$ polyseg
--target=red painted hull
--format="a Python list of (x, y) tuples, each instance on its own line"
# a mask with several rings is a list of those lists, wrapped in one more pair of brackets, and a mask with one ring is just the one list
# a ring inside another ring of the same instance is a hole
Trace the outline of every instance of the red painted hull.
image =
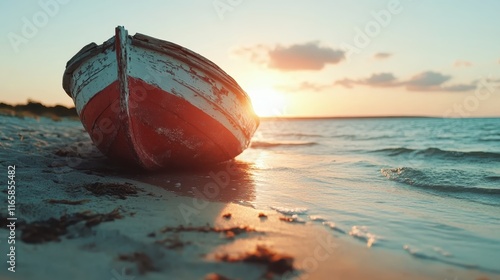
[(129, 89), (146, 88), (150, 89), (143, 96), (131, 95), (130, 104), (130, 119), (128, 123), (123, 120), (127, 117), (120, 113), (118, 83), (113, 83), (91, 99), (80, 115), (85, 128), (90, 135), (96, 145), (103, 153), (120, 162), (131, 163), (137, 163), (146, 169), (157, 169), (163, 167), (173, 167), (209, 164), (228, 160), (242, 151), (238, 140), (223, 126), (205, 113), (179, 97), (150, 86), (139, 79), (129, 79)]
[(92, 44), (85, 47), (68, 62), (63, 81), (63, 87), (73, 99), (82, 122), (98, 149), (115, 161), (149, 170), (173, 167), (186, 167), (204, 165), (226, 161), (240, 154), (247, 146), (259, 123), (247, 95), (232, 78), (210, 61), (193, 52), (172, 43), (141, 35), (130, 37), (122, 27), (117, 27), (116, 36), (99, 46)]

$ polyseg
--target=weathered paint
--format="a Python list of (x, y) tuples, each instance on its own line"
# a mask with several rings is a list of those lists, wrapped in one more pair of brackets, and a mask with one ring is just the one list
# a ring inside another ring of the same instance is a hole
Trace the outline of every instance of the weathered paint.
[[(248, 138), (246, 134), (247, 130), (239, 124), (237, 120), (249, 121), (244, 118), (248, 118), (247, 113), (242, 111), (242, 103), (236, 98), (234, 94), (228, 93), (224, 95), (217, 94), (213, 89), (215, 87), (223, 88), (221, 84), (217, 84), (215, 81), (209, 82), (203, 79), (203, 74), (193, 69), (190, 71), (189, 66), (182, 62), (168, 57), (158, 55), (158, 53), (148, 50), (133, 48), (130, 52), (130, 76), (136, 78), (143, 80), (145, 83), (156, 86), (167, 92), (184, 99), (224, 125), (228, 130), (232, 132), (237, 139), (246, 145)], [(165, 73), (175, 73), (171, 74), (165, 75)]]
[[(242, 151), (240, 142), (225, 127), (202, 111), (177, 96), (166, 94), (160, 88), (150, 88), (147, 94), (147, 99), (140, 101), (144, 106), (131, 106), (130, 111), (130, 123), (132, 131), (136, 131), (134, 141), (135, 145), (134, 149), (143, 151), (148, 157), (137, 157), (126, 138), (125, 131), (118, 115), (113, 110), (113, 103), (119, 103), (119, 97), (116, 84), (112, 84), (93, 98), (86, 109), (82, 111), (84, 125), (87, 129), (101, 151), (118, 161), (127, 162), (135, 162), (147, 169), (155, 169), (167, 166), (184, 166), (196, 164), (206, 164), (230, 159)], [(147, 86), (142, 80), (130, 78), (130, 88)], [(103, 108), (98, 115), (92, 109), (95, 107)], [(129, 105), (138, 102), (132, 94)]]
[(72, 75), (72, 79), (70, 85), (70, 90), (78, 115), (82, 110), (83, 108), (88, 102), (94, 96), (112, 83), (117, 81), (117, 68), (116, 53), (109, 48), (102, 53), (100, 53), (84, 62)]
[[(250, 139), (258, 125), (258, 119), (254, 113), (247, 95), (232, 78), (211, 62), (200, 56), (177, 45), (142, 35), (129, 36), (122, 27), (117, 27), (115, 41), (111, 39), (100, 46), (89, 46), (90, 51), (82, 51), (68, 63), (64, 78), (64, 89), (72, 96), (83, 124), (100, 150), (113, 159), (137, 164), (146, 169), (155, 169), (175, 165), (202, 164), (227, 160), (239, 154), (248, 146)], [(138, 36), (142, 40), (133, 39)], [(77, 56), (85, 57), (79, 60)]]

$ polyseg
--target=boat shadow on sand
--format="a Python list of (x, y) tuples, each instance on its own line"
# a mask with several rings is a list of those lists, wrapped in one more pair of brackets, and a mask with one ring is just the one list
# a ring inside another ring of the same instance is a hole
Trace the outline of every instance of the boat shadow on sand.
[[(255, 196), (255, 186), (251, 172), (252, 164), (235, 160), (207, 167), (190, 170), (182, 169), (152, 172), (144, 172), (114, 164), (105, 157), (88, 141), (78, 141), (61, 149), (56, 145), (46, 153), (40, 153), (41, 160), (36, 162), (48, 166), (41, 171), (48, 176), (53, 177), (49, 192), (37, 198), (39, 207), (48, 210), (46, 214), (31, 213), (26, 221), (18, 225), (24, 244), (59, 243), (67, 250), (74, 247), (76, 251), (100, 252), (115, 256), (112, 266), (117, 271), (126, 266), (126, 275), (143, 275), (151, 272), (172, 275), (191, 273), (193, 278), (200, 279), (205, 276), (218, 276), (212, 272), (223, 270), (225, 275), (235, 277), (241, 274), (241, 269), (248, 269), (248, 279), (255, 279), (264, 275), (281, 274), (294, 270), (292, 257), (279, 254), (269, 248), (258, 245), (256, 237), (267, 234), (267, 230), (257, 229), (240, 217), (244, 213), (231, 211), (227, 206), (232, 202), (243, 204), (253, 201)], [(179, 210), (179, 203), (190, 201), (190, 197), (198, 201), (210, 201), (218, 203), (206, 203), (190, 221), (185, 220)], [(268, 216), (253, 214), (254, 223), (265, 222)], [(194, 261), (199, 269), (191, 271), (190, 267)], [(128, 231), (139, 237), (129, 238)], [(171, 192), (174, 196), (166, 195), (164, 190)], [(177, 264), (172, 271), (172, 262)], [(128, 246), (123, 247), (125, 239)]]
[[(124, 166), (110, 160), (101, 154), (94, 148), (89, 148), (87, 153), (78, 153), (66, 152), (62, 150), (55, 152), (63, 157), (79, 157), (69, 161), (78, 162), (72, 167), (87, 174), (103, 177), (118, 177), (144, 183), (158, 187), (178, 195), (213, 201), (229, 203), (231, 202), (249, 205), (255, 198), (255, 186), (252, 173), (253, 165), (252, 163), (234, 160), (207, 166), (199, 166), (191, 168), (184, 167), (180, 168), (175, 167), (156, 171), (146, 171), (128, 166)], [(71, 147), (66, 149), (72, 151)]]

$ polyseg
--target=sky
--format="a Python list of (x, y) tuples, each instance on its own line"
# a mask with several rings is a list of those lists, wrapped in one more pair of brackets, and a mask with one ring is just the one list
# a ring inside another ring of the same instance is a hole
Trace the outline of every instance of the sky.
[(113, 36), (115, 26), (122, 25), (132, 34), (141, 33), (182, 45), (210, 59), (232, 76), (251, 97), (256, 112), (261, 116), (322, 117), (331, 116), (397, 116), (478, 117), (500, 117), (500, 1), (432, 0), (318, 0), (314, 1), (268, 0), (171, 0), (129, 1), (107, 0), (103, 1), (53, 0), (27, 1), (5, 0), (0, 2), (0, 101), (13, 104), (24, 103), (29, 99), (49, 105), (60, 104), (73, 107), (72, 100), (66, 95), (61, 85), (66, 62), (85, 45), (91, 42), (101, 43)]

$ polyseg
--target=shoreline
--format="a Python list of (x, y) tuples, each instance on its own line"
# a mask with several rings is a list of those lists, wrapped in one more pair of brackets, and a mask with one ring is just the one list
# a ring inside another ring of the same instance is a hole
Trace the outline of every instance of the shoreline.
[[(108, 184), (136, 186), (138, 192), (122, 198), (115, 195), (96, 195), (90, 192), (76, 191), (71, 187), (65, 187), (60, 184), (45, 184), (45, 195), (29, 201), (31, 205), (40, 205), (36, 211), (23, 212), (20, 216), (30, 223), (43, 219), (47, 214), (54, 218), (90, 211), (102, 214), (117, 211), (121, 217), (108, 221), (103, 218), (97, 226), (89, 227), (82, 221), (67, 227), (67, 233), (60, 235), (59, 240), (34, 243), (19, 242), (17, 246), (17, 270), (15, 274), (0, 273), (4, 279), (107, 279), (118, 273), (135, 279), (207, 279), (212, 273), (225, 277), (216, 279), (257, 279), (269, 275), (269, 266), (274, 261), (266, 259), (259, 262), (241, 261), (240, 255), (253, 255), (261, 247), (282, 258), (289, 257), (293, 259), (290, 264), (293, 269), (282, 274), (274, 273), (274, 279), (465, 279), (492, 279), (485, 273), (433, 264), (417, 263), (409, 256), (402, 258), (396, 254), (375, 248), (368, 248), (354, 241), (342, 240), (325, 227), (314, 223), (299, 223), (283, 221), (284, 215), (272, 210), (261, 211), (232, 203), (210, 202), (193, 197), (181, 196), (155, 186), (116, 177), (98, 179), (103, 188)], [(183, 205), (200, 211), (190, 216), (188, 222), (179, 212)], [(26, 202), (26, 194), (21, 190), (18, 200)], [(91, 183), (94, 176), (86, 176), (83, 185)], [(69, 177), (82, 176), (76, 172), (68, 172)], [(236, 261), (225, 261), (224, 256), (229, 256)], [(57, 202), (52, 204), (47, 198)], [(81, 203), (69, 204), (76, 201)]]
[[(274, 279), (498, 279), (498, 275), (439, 264), (396, 253), (376, 247), (368, 248), (362, 242), (339, 237), (335, 232), (317, 222), (303, 221), (300, 217), (286, 216), (272, 209), (258, 210), (249, 206), (255, 197), (245, 163), (237, 162), (233, 165), (223, 165), (195, 172), (172, 172), (160, 174), (125, 171), (106, 160), (91, 143), (89, 138), (78, 123), (64, 124), (49, 121), (34, 129), (29, 126), (36, 120), (9, 120), (0, 136), (8, 140), (1, 145), (2, 170), (6, 172), (8, 165), (16, 165), (16, 216), (18, 220), (16, 231), (16, 273), (9, 272), (6, 261), (7, 247), (2, 245), (3, 264), (0, 279), (187, 279), (258, 279), (264, 277)], [(6, 227), (0, 233), (0, 239), (5, 245), (9, 231)], [(0, 191), (0, 199), (6, 202), (8, 194), (6, 187)], [(6, 206), (0, 214), (3, 221), (7, 214)]]

